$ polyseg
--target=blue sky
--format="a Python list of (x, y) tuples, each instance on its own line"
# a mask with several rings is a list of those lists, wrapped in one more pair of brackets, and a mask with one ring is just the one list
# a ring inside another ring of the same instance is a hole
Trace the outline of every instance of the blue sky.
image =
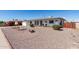
[(15, 19), (25, 20), (25, 19), (29, 20), (30, 19), (40, 18), (52, 16), (55, 17), (62, 17), (69, 21), (79, 21), (79, 10), (0, 10), (0, 20), (6, 20), (4, 21)]

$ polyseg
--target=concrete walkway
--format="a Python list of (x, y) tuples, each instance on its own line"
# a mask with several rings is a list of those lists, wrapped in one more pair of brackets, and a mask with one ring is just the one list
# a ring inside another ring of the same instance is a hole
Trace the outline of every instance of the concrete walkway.
[(8, 42), (1, 29), (0, 27), (0, 49), (11, 49), (11, 47)]

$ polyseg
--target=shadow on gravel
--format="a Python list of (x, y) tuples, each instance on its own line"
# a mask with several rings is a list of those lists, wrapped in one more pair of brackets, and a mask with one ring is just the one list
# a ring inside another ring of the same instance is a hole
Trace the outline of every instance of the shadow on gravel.
[(57, 30), (59, 31), (63, 31), (63, 29), (59, 29), (61, 30)]

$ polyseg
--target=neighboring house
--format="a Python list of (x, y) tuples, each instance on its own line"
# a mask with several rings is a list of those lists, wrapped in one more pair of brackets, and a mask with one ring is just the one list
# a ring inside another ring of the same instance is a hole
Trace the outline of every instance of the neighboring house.
[(51, 26), (56, 24), (57, 25), (63, 25), (65, 20), (66, 19), (60, 18), (54, 18), (50, 17), (52, 18), (48, 18), (38, 19), (33, 19), (31, 20), (23, 21), (22, 25), (27, 24), (28, 22), (29, 25), (32, 24), (36, 26)]
[(12, 20), (14, 21), (7, 21), (5, 22), (5, 26), (13, 26), (18, 25), (22, 25), (22, 21), (16, 21)]

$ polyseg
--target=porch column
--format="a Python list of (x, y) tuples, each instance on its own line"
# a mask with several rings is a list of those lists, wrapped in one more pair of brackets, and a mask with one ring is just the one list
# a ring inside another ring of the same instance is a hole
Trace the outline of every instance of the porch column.
[(38, 21), (39, 23), (39, 27), (40, 25), (40, 21)]
[(57, 20), (53, 20), (54, 25), (56, 21)]

